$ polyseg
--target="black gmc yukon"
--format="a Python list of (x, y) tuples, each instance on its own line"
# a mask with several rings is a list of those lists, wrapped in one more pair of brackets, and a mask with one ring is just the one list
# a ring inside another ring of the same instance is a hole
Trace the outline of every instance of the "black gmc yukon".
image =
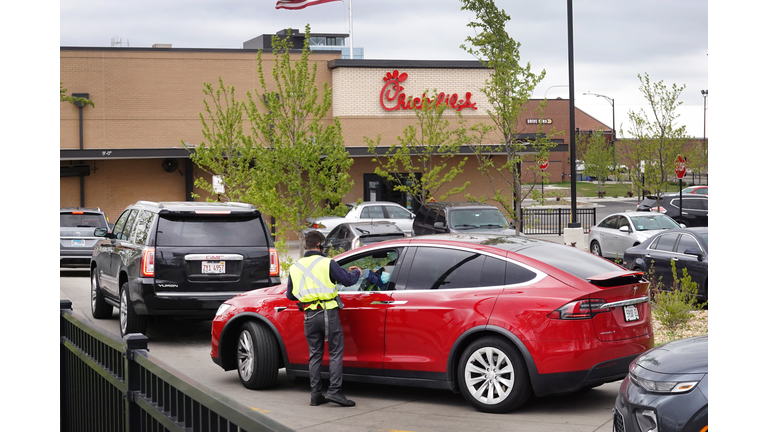
[(98, 319), (111, 318), (113, 307), (119, 308), (120, 331), (123, 336), (129, 333), (144, 333), (152, 316), (177, 316), (196, 319), (212, 319), (223, 301), (246, 291), (280, 284), (278, 256), (266, 224), (260, 212), (253, 205), (239, 203), (159, 202), (140, 201), (125, 210), (116, 221), (112, 233), (103, 228), (97, 228), (93, 235), (104, 238), (96, 244), (90, 263), (91, 285), (91, 309), (93, 317)]

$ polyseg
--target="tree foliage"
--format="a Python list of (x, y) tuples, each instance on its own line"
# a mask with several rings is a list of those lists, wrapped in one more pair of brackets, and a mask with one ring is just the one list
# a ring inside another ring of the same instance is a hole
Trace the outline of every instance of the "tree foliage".
[[(204, 135), (208, 143), (207, 147), (199, 146), (195, 151), (202, 156), (194, 160), (197, 165), (213, 174), (222, 175), (230, 198), (252, 203), (264, 213), (276, 219), (275, 229), (279, 247), (285, 250), (285, 234), (292, 231), (299, 237), (302, 255), (306, 220), (340, 211), (341, 207), (333, 206), (350, 190), (353, 183), (348, 172), (353, 163), (344, 146), (340, 121), (326, 118), (332, 102), (332, 91), (326, 83), (319, 90), (316, 78), (317, 64), (309, 61), (310, 28), (307, 24), (301, 57), (297, 60), (291, 58), (292, 45), (289, 40), (273, 35), (272, 42), (275, 58), (271, 69), (265, 67), (261, 50), (257, 55), (259, 86), (242, 101), (234, 100), (234, 89), (220, 84), (215, 93), (210, 85), (204, 85), (204, 93), (211, 101), (212, 105), (206, 104), (207, 119), (201, 114)], [(251, 128), (248, 132), (244, 127), (244, 117)], [(199, 180), (199, 184), (211, 190), (210, 186)]]
[[(542, 158), (548, 158), (549, 150), (554, 145), (543, 132), (540, 124), (535, 138), (523, 140), (518, 125), (518, 118), (525, 108), (535, 87), (545, 77), (545, 70), (538, 74), (532, 72), (530, 63), (520, 64), (520, 44), (508, 34), (505, 27), (510, 18), (503, 9), (499, 9), (493, 0), (462, 0), (462, 9), (474, 12), (477, 19), (467, 24), (476, 34), (465, 39), (467, 43), (460, 46), (492, 70), (482, 89), (492, 107), (487, 112), (494, 126), (478, 125), (474, 127), (477, 143), (486, 143), (488, 139), (494, 144), (473, 146), (480, 170), (486, 179), (493, 193), (493, 197), (479, 197), (480, 202), (487, 199), (497, 202), (511, 219), (516, 219), (518, 231), (522, 228), (522, 221), (519, 216), (523, 199), (533, 190), (534, 184), (524, 193), (522, 189), (522, 164), (525, 155), (531, 161)], [(537, 176), (548, 174), (539, 172), (536, 166), (531, 166), (535, 184)], [(493, 153), (502, 154), (505, 161), (499, 162), (492, 157)], [(514, 195), (508, 196), (510, 188)], [(497, 132), (492, 136), (491, 131)]]
[(60, 102), (67, 102), (71, 103), (75, 105), (89, 105), (95, 107), (94, 103), (88, 98), (76, 97), (66, 94), (67, 89), (63, 88), (63, 83), (60, 82)]
[(368, 137), (364, 137), (370, 153), (374, 154), (373, 161), (379, 165), (374, 168), (376, 174), (394, 183), (394, 190), (407, 193), (422, 205), (430, 199), (437, 196), (441, 200), (464, 191), (470, 182), (466, 181), (463, 185), (456, 186), (440, 195), (440, 190), (462, 173), (467, 157), (457, 158), (458, 162), (449, 167), (454, 157), (459, 155), (460, 147), (470, 142), (463, 120), (458, 112), (455, 124), (443, 116), (448, 104), (437, 104), (437, 91), (433, 90), (433, 98), (426, 98), (419, 108), (415, 109), (416, 125), (408, 125), (398, 139), (398, 143), (392, 143), (383, 156), (376, 155), (376, 148), (381, 144), (381, 134), (374, 140)]
[(629, 135), (635, 139), (621, 141), (619, 150), (624, 160), (628, 160), (630, 164), (630, 179), (638, 190), (643, 188), (657, 195), (668, 190), (669, 180), (674, 179), (674, 160), (678, 154), (682, 154), (683, 143), (689, 139), (684, 126), (679, 126), (675, 123), (679, 117), (677, 109), (682, 103), (679, 99), (681, 92), (685, 89), (685, 85), (680, 87), (673, 83), (670, 89), (662, 81), (652, 82), (647, 73), (643, 76), (637, 74), (641, 84), (639, 88), (649, 106), (651, 117), (642, 108), (638, 111), (629, 110)]
[(598, 129), (588, 134), (580, 134), (577, 138), (577, 148), (581, 146), (584, 150), (584, 174), (596, 178), (598, 185), (598, 192), (601, 192), (608, 177), (615, 169), (613, 165), (613, 154), (609, 140), (606, 139), (606, 135), (602, 129)]

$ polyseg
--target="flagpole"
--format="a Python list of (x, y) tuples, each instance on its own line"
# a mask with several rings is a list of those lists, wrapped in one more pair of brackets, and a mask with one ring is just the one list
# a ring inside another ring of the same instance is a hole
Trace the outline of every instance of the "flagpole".
[(350, 59), (354, 59), (354, 55), (353, 50), (354, 50), (353, 39), (353, 34), (352, 13), (352, 0), (348, 0), (349, 4), (349, 20), (350, 52)]

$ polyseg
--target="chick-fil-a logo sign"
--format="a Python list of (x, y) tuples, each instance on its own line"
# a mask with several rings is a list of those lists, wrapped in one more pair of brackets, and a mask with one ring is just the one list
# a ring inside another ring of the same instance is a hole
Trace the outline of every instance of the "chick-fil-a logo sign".
[[(421, 109), (424, 103), (431, 104), (433, 100), (424, 93), (421, 98), (410, 96), (406, 96), (403, 92), (404, 88), (401, 84), (408, 78), (408, 74), (395, 70), (392, 72), (387, 72), (383, 79), (385, 83), (380, 92), (380, 103), (383, 109), (388, 111)], [(467, 91), (464, 99), (459, 99), (458, 93), (448, 94), (440, 92), (434, 100), (436, 106), (442, 104), (446, 104), (452, 108), (460, 111), (465, 108), (471, 108), (477, 110), (476, 103), (471, 102), (471, 93)]]

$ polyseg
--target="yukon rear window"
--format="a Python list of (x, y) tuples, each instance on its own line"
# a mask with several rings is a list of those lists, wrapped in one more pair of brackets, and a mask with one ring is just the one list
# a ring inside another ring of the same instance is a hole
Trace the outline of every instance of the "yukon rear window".
[(60, 227), (91, 227), (95, 228), (102, 227), (108, 227), (105, 217), (99, 213), (74, 212), (72, 213), (60, 213)]
[(241, 216), (232, 215), (220, 216), (189, 216), (161, 215), (158, 222), (156, 246), (163, 246), (262, 246), (266, 247), (268, 243), (263, 225), (260, 216), (249, 215)]

